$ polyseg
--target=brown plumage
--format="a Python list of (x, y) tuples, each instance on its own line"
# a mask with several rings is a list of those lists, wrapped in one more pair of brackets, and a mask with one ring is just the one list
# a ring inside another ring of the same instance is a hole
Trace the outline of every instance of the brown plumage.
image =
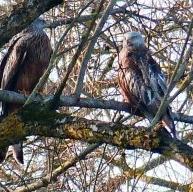
[[(31, 25), (20, 33), (13, 37), (10, 43), (8, 50), (6, 54), (2, 60), (0, 67), (0, 77), (1, 89), (9, 90), (26, 94), (30, 94), (42, 75), (49, 63), (50, 58), (52, 51), (49, 38), (43, 30), (44, 24), (46, 22), (40, 19), (36, 19)], [(12, 146), (13, 155), (15, 159), (18, 163), (23, 163), (23, 153), (22, 144), (20, 143)], [(9, 103), (2, 103), (2, 111), (4, 116), (5, 116), (21, 107), (21, 105)], [(4, 160), (6, 155), (7, 149), (0, 151), (0, 163)]]
[[(166, 85), (165, 79), (160, 67), (157, 63), (152, 57), (149, 51), (146, 47), (143, 38), (140, 33), (136, 32), (131, 32), (127, 34), (127, 37), (123, 41), (123, 47), (119, 55), (119, 70), (118, 79), (121, 93), (125, 101), (131, 104), (137, 113), (142, 113), (147, 118), (151, 121), (154, 117), (160, 105), (162, 99), (167, 88)], [(171, 115), (171, 109), (169, 105), (165, 113), (161, 118), (162, 122), (170, 129), (174, 137), (176, 137), (175, 125)]]

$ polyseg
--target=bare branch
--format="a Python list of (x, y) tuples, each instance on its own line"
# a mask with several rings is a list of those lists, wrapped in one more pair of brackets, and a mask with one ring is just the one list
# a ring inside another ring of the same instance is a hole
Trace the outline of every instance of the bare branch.
[(104, 25), (109, 15), (111, 10), (115, 4), (116, 2), (115, 0), (111, 0), (108, 5), (100, 21), (96, 27), (95, 31), (93, 35), (95, 38), (92, 39), (89, 44), (87, 48), (87, 50), (84, 56), (82, 64), (80, 70), (78, 78), (77, 83), (75, 90), (75, 93), (78, 98), (80, 97), (83, 85), (83, 81), (84, 79), (85, 73), (87, 66), (89, 60), (95, 44)]
[(64, 1), (60, 0), (42, 0), (41, 2), (38, 0), (25, 0), (20, 6), (16, 6), (15, 8), (10, 15), (3, 15), (0, 19), (0, 36), (1, 38), (0, 43), (0, 47), (9, 41), (10, 38), (21, 31), (23, 29), (27, 27), (34, 19), (38, 17), (43, 13), (56, 6), (62, 3)]
[(63, 173), (71, 167), (75, 165), (78, 162), (82, 160), (86, 157), (86, 155), (91, 153), (93, 151), (101, 145), (99, 144), (93, 144), (88, 147), (82, 152), (77, 156), (73, 157), (67, 161), (65, 162), (54, 170), (51, 175), (49, 174), (42, 178), (38, 181), (30, 184), (28, 184), (15, 190), (15, 192), (28, 192), (36, 190), (42, 187), (47, 187), (50, 183), (51, 181), (55, 181), (59, 175)]
[[(123, 102), (119, 102), (114, 100), (106, 100), (90, 98), (80, 98), (78, 101), (76, 96), (61, 96), (59, 106), (62, 107), (75, 107), (86, 108), (105, 109), (110, 109), (118, 111), (124, 111), (133, 114), (133, 115), (142, 116), (139, 112), (132, 108), (132, 106), (127, 103)], [(27, 96), (14, 92), (5, 90), (0, 90), (0, 100), (5, 102), (12, 103), (24, 104), (27, 99)], [(183, 115), (185, 114), (179, 113), (173, 113), (173, 117), (175, 121), (179, 121), (181, 122), (193, 124), (193, 116)], [(37, 96), (32, 99), (33, 102), (37, 101), (42, 103), (45, 101), (52, 100), (53, 96)]]

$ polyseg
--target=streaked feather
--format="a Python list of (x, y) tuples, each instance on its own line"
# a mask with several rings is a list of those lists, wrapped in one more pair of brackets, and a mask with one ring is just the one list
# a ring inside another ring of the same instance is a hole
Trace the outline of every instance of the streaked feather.
[[(142, 36), (138, 33), (134, 33), (129, 34), (127, 39), (124, 38), (123, 47), (119, 55), (119, 73), (118, 77), (120, 89), (121, 89), (121, 93), (126, 101), (130, 103), (135, 108), (139, 108), (136, 110), (141, 110), (146, 117), (151, 121), (157, 112), (158, 109), (165, 92), (166, 92), (167, 88), (165, 79), (160, 67), (157, 63), (152, 57), (149, 51), (145, 46), (141, 40)], [(165, 113), (162, 117), (162, 121), (169, 127), (174, 137), (176, 137), (175, 128), (173, 120), (171, 114), (171, 109), (169, 105)], [(140, 46), (135, 42), (138, 42), (136, 38), (139, 38)]]
[[(41, 23), (37, 23), (40, 21), (35, 21), (36, 24), (32, 23), (32, 25), (27, 28), (20, 33), (13, 37), (10, 43), (7, 53), (2, 60), (0, 67), (0, 76), (1, 88), (4, 89), (19, 92), (30, 93), (38, 82), (44, 71), (47, 67), (49, 63), (50, 58), (52, 51), (49, 38), (43, 30)], [(17, 163), (23, 163), (23, 155), (22, 142), (12, 146), (13, 155)], [(2, 102), (3, 114), (5, 116), (21, 107), (21, 105), (15, 104), (6, 103)], [(7, 149), (0, 151), (0, 162), (2, 162), (5, 156)]]

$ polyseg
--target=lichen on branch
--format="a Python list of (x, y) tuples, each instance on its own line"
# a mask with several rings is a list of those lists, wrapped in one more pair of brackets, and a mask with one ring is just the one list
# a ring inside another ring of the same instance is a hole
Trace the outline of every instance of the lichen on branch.
[(146, 127), (134, 127), (128, 126), (118, 123), (105, 122), (96, 120), (90, 120), (69, 115), (70, 114), (62, 114), (55, 111), (48, 110), (43, 104), (31, 103), (31, 104), (20, 110), (7, 116), (0, 124), (0, 148), (4, 148), (11, 144), (16, 143), (20, 140), (24, 140), (26, 136), (37, 135), (41, 136), (58, 138), (65, 139), (72, 139), (79, 140), (90, 143), (102, 142), (122, 148), (131, 150), (134, 149), (141, 149), (158, 153), (163, 154), (165, 157), (173, 159), (179, 162), (189, 168), (193, 170), (193, 149), (189, 146), (180, 141), (173, 138), (170, 135), (162, 126), (158, 125), (153, 129), (150, 129)]

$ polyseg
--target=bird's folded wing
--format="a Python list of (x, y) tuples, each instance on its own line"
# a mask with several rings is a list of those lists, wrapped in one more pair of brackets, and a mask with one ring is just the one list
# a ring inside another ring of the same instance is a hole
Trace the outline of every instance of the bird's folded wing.
[(20, 69), (22, 68), (22, 65), (26, 55), (26, 44), (24, 40), (22, 40), (22, 37), (19, 37), (19, 38), (15, 40), (13, 44), (9, 47), (8, 51), (1, 63), (1, 88), (4, 89), (10, 89), (10, 87), (13, 82), (15, 77), (19, 70)]

